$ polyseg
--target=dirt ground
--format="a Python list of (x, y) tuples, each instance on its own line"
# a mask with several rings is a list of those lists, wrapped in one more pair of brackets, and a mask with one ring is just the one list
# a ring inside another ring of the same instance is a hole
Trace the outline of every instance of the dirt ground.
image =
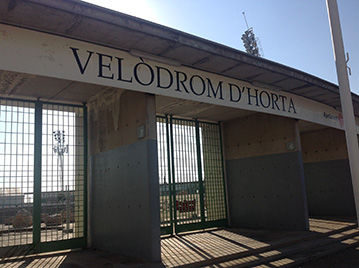
[(302, 265), (297, 267), (304, 268), (338, 268), (359, 268), (359, 247), (355, 247), (357, 248), (350, 248), (346, 250), (318, 259)]

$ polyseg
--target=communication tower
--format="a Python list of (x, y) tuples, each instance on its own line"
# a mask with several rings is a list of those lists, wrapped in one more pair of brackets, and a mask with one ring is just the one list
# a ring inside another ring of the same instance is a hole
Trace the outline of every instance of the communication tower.
[[(247, 29), (240, 39), (242, 39), (247, 53), (258, 57), (264, 56), (263, 52), (260, 45), (259, 39), (255, 37), (255, 35), (253, 31), (253, 28), (248, 26), (247, 20), (245, 14), (245, 12), (241, 13), (243, 14), (247, 28)], [(259, 52), (260, 50), (261, 52), (261, 53)]]

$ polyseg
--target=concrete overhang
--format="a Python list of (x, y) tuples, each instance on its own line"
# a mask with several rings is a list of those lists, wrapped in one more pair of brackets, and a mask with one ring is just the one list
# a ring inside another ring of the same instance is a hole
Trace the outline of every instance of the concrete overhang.
[[(60, 1), (56, 0), (5, 0), (0, 2), (0, 23), (21, 27), (84, 41), (130, 52), (138, 51), (150, 54), (177, 62), (185, 66), (249, 82), (255, 85), (288, 92), (323, 103), (340, 110), (340, 102), (338, 86), (309, 74), (274, 62), (269, 60), (252, 56), (244, 52), (176, 30), (121, 13), (113, 11), (77, 0)], [(91, 96), (104, 89), (104, 87), (87, 84), (84, 91), (83, 84), (75, 82), (1, 71), (0, 69), (0, 79), (9, 97), (16, 95), (23, 96), (29, 95), (50, 100), (70, 100), (76, 102), (86, 102)], [(165, 97), (157, 103), (163, 103), (157, 107), (168, 112), (175, 107), (192, 104), (188, 101), (181, 102)], [(197, 102), (197, 109), (194, 113), (187, 112), (189, 117), (200, 114), (213, 114), (212, 119), (221, 119), (214, 116), (219, 112), (214, 110), (213, 105), (205, 104), (199, 108)], [(359, 97), (352, 93), (355, 114), (359, 116)], [(234, 109), (229, 109), (228, 114), (233, 114)], [(222, 115), (222, 119), (227, 117)], [(22, 88), (26, 87), (26, 91)]]

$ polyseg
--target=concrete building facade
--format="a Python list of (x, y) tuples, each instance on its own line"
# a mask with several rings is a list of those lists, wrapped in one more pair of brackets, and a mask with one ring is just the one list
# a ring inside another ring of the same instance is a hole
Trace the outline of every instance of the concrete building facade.
[[(84, 238), (81, 245), (152, 261), (160, 261), (160, 245), (161, 233), (158, 140), (157, 116), (168, 116), (219, 124), (221, 128), (221, 144), (227, 215), (226, 224), (231, 227), (294, 230), (308, 230), (310, 216), (355, 216), (355, 207), (337, 86), (311, 75), (262, 58), (257, 58), (240, 51), (133, 17), (94, 6), (80, 1), (31, 0), (9, 1), (0, 2), (0, 100), (22, 100), (42, 104), (51, 103), (83, 106), (86, 123), (84, 130), (84, 157), (75, 155), (76, 161), (84, 161), (84, 173), (85, 183), (84, 200), (75, 197), (76, 206), (83, 208), (83, 228), (75, 239)], [(359, 116), (359, 96), (353, 95), (355, 114)], [(205, 191), (212, 187), (205, 183), (210, 173), (202, 172)], [(206, 204), (201, 207), (202, 217), (206, 217), (208, 212)], [(81, 183), (75, 175), (75, 193)], [(48, 243), (34, 238), (34, 245)], [(174, 203), (170, 209), (176, 214)], [(35, 173), (38, 168), (35, 156)], [(57, 247), (50, 244), (48, 250)], [(198, 164), (203, 169), (203, 162)]]

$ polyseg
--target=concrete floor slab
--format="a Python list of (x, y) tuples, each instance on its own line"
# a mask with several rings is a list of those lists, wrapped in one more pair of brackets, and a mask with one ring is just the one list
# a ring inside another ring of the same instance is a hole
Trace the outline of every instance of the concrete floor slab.
[[(73, 268), (113, 267), (120, 268), (146, 267), (153, 268), (192, 267), (230, 267), (244, 264), (254, 262), (261, 259), (274, 257), (282, 253), (277, 246), (281, 247), (285, 245), (299, 243), (310, 239), (315, 236), (322, 236), (326, 238), (334, 239), (339, 235), (335, 232), (350, 233), (346, 228), (355, 228), (356, 224), (353, 220), (344, 220), (310, 219), (310, 231), (286, 231), (264, 230), (234, 229), (213, 229), (166, 237), (162, 238), (161, 244), (162, 250), (162, 262), (156, 263), (146, 263), (107, 252), (97, 250), (89, 249), (61, 252), (2, 260), (0, 263), (0, 267), (9, 268), (25, 268), (50, 267)], [(285, 266), (293, 261), (289, 258), (283, 258), (273, 264), (277, 267)]]

